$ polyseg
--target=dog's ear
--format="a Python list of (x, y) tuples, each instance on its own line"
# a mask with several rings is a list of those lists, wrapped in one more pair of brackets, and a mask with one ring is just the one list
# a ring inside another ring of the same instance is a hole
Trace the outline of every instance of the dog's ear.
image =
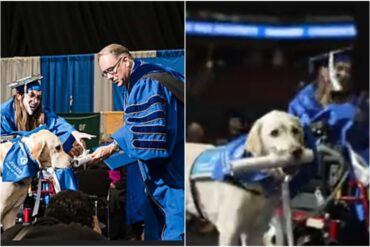
[(46, 145), (46, 141), (41, 138), (37, 138), (36, 136), (32, 135), (29, 137), (24, 137), (23, 136), (22, 141), (25, 142), (29, 149), (31, 154), (32, 159), (36, 160), (40, 160), (39, 159)]
[(253, 154), (253, 156), (260, 156), (262, 153), (262, 143), (260, 135), (262, 123), (260, 121), (256, 121), (253, 125), (251, 129), (247, 138), (246, 144), (246, 148), (247, 152), (249, 152)]

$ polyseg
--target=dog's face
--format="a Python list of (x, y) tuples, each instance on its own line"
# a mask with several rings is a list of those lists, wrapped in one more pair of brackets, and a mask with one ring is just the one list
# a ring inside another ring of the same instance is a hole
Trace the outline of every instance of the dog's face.
[(42, 130), (27, 137), (23, 137), (22, 140), (26, 143), (30, 150), (32, 158), (39, 161), (42, 168), (54, 167), (55, 168), (66, 168), (70, 166), (71, 158), (69, 155), (64, 152), (62, 143), (56, 135), (47, 130)]
[(256, 156), (260, 156), (267, 155), (271, 153), (275, 153), (279, 155), (291, 155), (298, 160), (303, 153), (304, 145), (304, 135), (303, 130), (298, 118), (281, 111), (272, 111), (265, 115), (254, 123), (249, 134), (246, 144), (246, 150)]

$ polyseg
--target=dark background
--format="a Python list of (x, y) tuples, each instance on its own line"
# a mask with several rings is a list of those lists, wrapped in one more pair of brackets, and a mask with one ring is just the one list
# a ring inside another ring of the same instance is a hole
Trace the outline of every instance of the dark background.
[(1, 57), (24, 56), (55, 55), (73, 54), (96, 53), (105, 46), (111, 43), (120, 43), (132, 50), (184, 49), (184, 2), (178, 2), (5, 2), (1, 1)]
[[(246, 130), (259, 117), (273, 109), (287, 110), (288, 103), (293, 97), (302, 82), (309, 83), (315, 75), (308, 72), (308, 58), (325, 52), (350, 46), (354, 46), (354, 78), (356, 91), (369, 91), (369, 4), (365, 2), (200, 2), (186, 2), (187, 18), (194, 20), (217, 20), (239, 16), (239, 21), (249, 23), (273, 24), (282, 25), (304, 23), (330, 23), (350, 20), (356, 25), (358, 33), (356, 38), (351, 40), (274, 40), (258, 40), (239, 38), (186, 36), (187, 66), (187, 123), (194, 121), (200, 123), (205, 128), (206, 141), (215, 143), (219, 138), (224, 139), (228, 137), (227, 122), (230, 116), (241, 117), (246, 124)], [(274, 54), (278, 49), (284, 56), (284, 64), (280, 66), (274, 66), (272, 62)], [(214, 67), (209, 71), (206, 66), (207, 61), (213, 61)], [(257, 63), (252, 60), (255, 55), (261, 60)]]

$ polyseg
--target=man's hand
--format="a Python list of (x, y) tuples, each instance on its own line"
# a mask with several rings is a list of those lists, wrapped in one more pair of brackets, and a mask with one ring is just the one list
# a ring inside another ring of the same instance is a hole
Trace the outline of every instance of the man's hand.
[(91, 164), (95, 164), (107, 158), (116, 150), (117, 146), (115, 143), (112, 143), (106, 146), (99, 147), (99, 148), (95, 150), (95, 152), (90, 155), (92, 160), (91, 159)]

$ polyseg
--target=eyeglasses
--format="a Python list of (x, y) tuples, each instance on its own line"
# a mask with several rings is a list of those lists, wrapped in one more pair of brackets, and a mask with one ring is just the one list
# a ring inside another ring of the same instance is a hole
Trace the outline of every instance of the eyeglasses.
[(108, 76), (108, 74), (112, 74), (116, 73), (119, 66), (120, 62), (122, 58), (123, 57), (119, 58), (116, 64), (108, 68), (104, 71), (103, 70), (102, 77), (103, 77), (107, 78)]

